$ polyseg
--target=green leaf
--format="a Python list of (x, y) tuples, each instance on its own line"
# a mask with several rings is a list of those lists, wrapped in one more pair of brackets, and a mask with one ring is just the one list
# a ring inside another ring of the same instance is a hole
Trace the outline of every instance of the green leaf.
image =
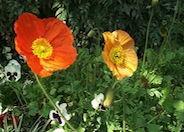
[(152, 124), (148, 124), (147, 127), (148, 128), (148, 132), (160, 132), (160, 125)]
[(85, 128), (80, 126), (80, 127), (77, 128), (77, 131), (80, 132), (85, 132)]
[(162, 97), (162, 93), (161, 93), (157, 90), (154, 88), (150, 89), (147, 90), (147, 91), (150, 96), (154, 96), (154, 94), (157, 98), (161, 98)]
[(184, 109), (184, 102), (181, 100), (178, 101), (173, 104), (173, 106), (176, 110), (177, 111), (183, 111)]
[(51, 95), (54, 95), (56, 91), (55, 87), (54, 89), (53, 87), (50, 92)]
[(30, 115), (34, 115), (39, 111), (38, 106), (38, 102), (34, 101), (33, 101), (28, 105), (29, 111), (28, 115), (29, 114)]
[(175, 111), (174, 114), (178, 120), (184, 122), (184, 111)]

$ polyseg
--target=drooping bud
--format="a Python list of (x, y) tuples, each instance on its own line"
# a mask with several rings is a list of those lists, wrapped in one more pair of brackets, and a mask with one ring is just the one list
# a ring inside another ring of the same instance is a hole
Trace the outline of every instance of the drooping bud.
[(89, 37), (93, 37), (95, 35), (95, 31), (94, 30), (90, 30), (87, 35)]
[(114, 90), (113, 89), (109, 89), (106, 93), (105, 95), (105, 99), (103, 103), (103, 105), (106, 109), (107, 108), (113, 103), (114, 97)]
[(151, 4), (152, 6), (153, 7), (157, 5), (158, 4), (158, 0), (152, 0)]

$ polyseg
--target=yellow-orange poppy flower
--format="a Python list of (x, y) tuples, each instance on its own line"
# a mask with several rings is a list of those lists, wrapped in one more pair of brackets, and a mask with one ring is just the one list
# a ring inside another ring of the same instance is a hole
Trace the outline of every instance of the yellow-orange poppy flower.
[(112, 72), (115, 77), (119, 80), (122, 80), (123, 78), (132, 76), (134, 72), (137, 68), (138, 62), (138, 58), (136, 53), (134, 49), (134, 41), (127, 32), (126, 32), (122, 30), (117, 30), (113, 32), (104, 32), (103, 35), (105, 42), (104, 50), (102, 53), (103, 58), (108, 67)]
[(14, 30), (16, 34), (15, 41), (15, 47), (17, 52), (21, 55), (25, 57), (28, 65), (34, 73), (41, 77), (46, 77), (52, 75), (52, 72), (56, 70), (61, 70), (69, 67), (76, 59), (77, 54), (76, 50), (73, 46), (72, 44), (74, 40), (73, 36), (69, 28), (61, 21), (55, 18), (50, 18), (40, 19), (36, 16), (30, 13), (26, 12), (19, 16), (14, 25)]

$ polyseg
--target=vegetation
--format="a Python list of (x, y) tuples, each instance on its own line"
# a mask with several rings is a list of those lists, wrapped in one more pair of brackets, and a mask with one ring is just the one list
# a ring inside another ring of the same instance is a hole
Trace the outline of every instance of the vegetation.
[[(118, 131), (137, 132), (164, 132), (168, 131), (175, 132), (179, 132), (184, 130), (184, 62), (184, 7), (184, 3), (180, 0), (164, 0), (160, 1), (154, 0), (150, 1), (140, 0), (100, 0), (96, 1), (88, 0), (54, 0), (50, 1), (38, 0), (0, 0), (0, 62), (1, 66), (0, 73), (0, 101), (3, 111), (7, 108), (6, 116), (0, 119), (0, 131), (31, 132), (39, 132), (46, 131), (50, 132), (59, 127), (58, 123), (52, 124), (49, 118), (49, 112), (54, 109), (40, 88), (39, 81), (41, 83), (53, 101), (54, 102), (59, 101), (62, 103), (67, 103), (67, 110), (72, 116), (69, 122), (76, 131), (81, 132), (91, 132), (95, 131), (100, 132), (114, 132)], [(71, 29), (74, 36), (74, 45), (77, 50), (77, 59), (70, 67), (64, 70), (54, 72), (52, 76), (37, 80), (24, 60), (16, 51), (14, 42), (15, 34), (13, 29), (14, 23), (23, 12), (30, 12), (41, 18), (55, 17), (65, 22), (67, 26)], [(128, 32), (135, 42), (135, 47), (139, 60), (138, 68), (134, 74), (130, 77), (117, 82), (115, 78), (104, 62), (101, 54), (105, 43), (102, 34), (106, 31), (112, 32), (119, 29)], [(105, 94), (112, 86), (114, 91), (112, 104), (105, 110), (94, 110), (91, 103), (96, 94), (102, 93)], [(7, 81), (4, 71), (4, 69), (8, 62), (13, 59), (17, 60), (21, 66), (21, 78), (17, 81)], [(62, 128), (67, 132), (72, 132), (71, 127), (66, 123)], [(18, 118), (17, 122), (15, 118)]]

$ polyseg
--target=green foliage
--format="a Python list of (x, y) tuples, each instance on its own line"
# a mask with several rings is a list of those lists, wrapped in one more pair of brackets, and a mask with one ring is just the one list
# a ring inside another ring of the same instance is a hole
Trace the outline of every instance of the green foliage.
[[(55, 109), (51, 106), (49, 101), (42, 92), (27, 64), (21, 62), (14, 48), (14, 39), (13, 24), (19, 15), (24, 12), (31, 12), (43, 18), (52, 16), (64, 21), (72, 30), (75, 40), (74, 44), (77, 49), (78, 56), (74, 64), (67, 69), (60, 71), (54, 72), (52, 76), (40, 80), (54, 102), (58, 101), (68, 103), (67, 111), (73, 115), (69, 122), (80, 132), (105, 131), (110, 132), (123, 130), (123, 120), (126, 120), (126, 131), (133, 132), (153, 132), (167, 131), (176, 132), (183, 131), (184, 117), (184, 61), (184, 50), (183, 46), (184, 36), (184, 23), (183, 19), (184, 15), (184, 4), (180, 0), (176, 0), (180, 3), (176, 6), (176, 1), (169, 1), (165, 0), (159, 1), (158, 5), (154, 7), (154, 13), (149, 32), (148, 47), (144, 51), (146, 30), (149, 19), (151, 8), (151, 1), (137, 0), (101, 0), (97, 1), (87, 0), (75, 0), (71, 1), (65, 0), (58, 0), (45, 2), (44, 0), (25, 0), (17, 0), (13, 1), (9, 0), (0, 0), (0, 17), (0, 52), (1, 64), (3, 68), (9, 61), (6, 57), (7, 53), (2, 53), (4, 47), (7, 46), (11, 48), (10, 52), (21, 64), (22, 78), (17, 82), (7, 82), (0, 85), (0, 101), (4, 109), (11, 108), (15, 115), (19, 116), (19, 123), (22, 128), (16, 131), (53, 131), (59, 124), (51, 125), (48, 118), (50, 110)], [(117, 29), (121, 29), (126, 31), (134, 38), (136, 45), (139, 61), (139, 66), (137, 70), (131, 78), (127, 78), (115, 85), (114, 92), (114, 101), (111, 106), (104, 111), (93, 110), (91, 102), (94, 98), (95, 94), (104, 93), (114, 85), (114, 79), (110, 71), (104, 62), (101, 55), (104, 42), (102, 35), (103, 31), (113, 31)], [(163, 20), (167, 22), (164, 28), (167, 32), (164, 37), (159, 34)], [(8, 122), (0, 128), (0, 132), (4, 129), (13, 130), (14, 128), (12, 124)], [(146, 59), (144, 71), (142, 68), (142, 56), (146, 53)], [(66, 132), (71, 132), (69, 126), (65, 125), (64, 128)], [(24, 85), (26, 80), (30, 80), (34, 83)], [(126, 107), (122, 104), (125, 99)]]

